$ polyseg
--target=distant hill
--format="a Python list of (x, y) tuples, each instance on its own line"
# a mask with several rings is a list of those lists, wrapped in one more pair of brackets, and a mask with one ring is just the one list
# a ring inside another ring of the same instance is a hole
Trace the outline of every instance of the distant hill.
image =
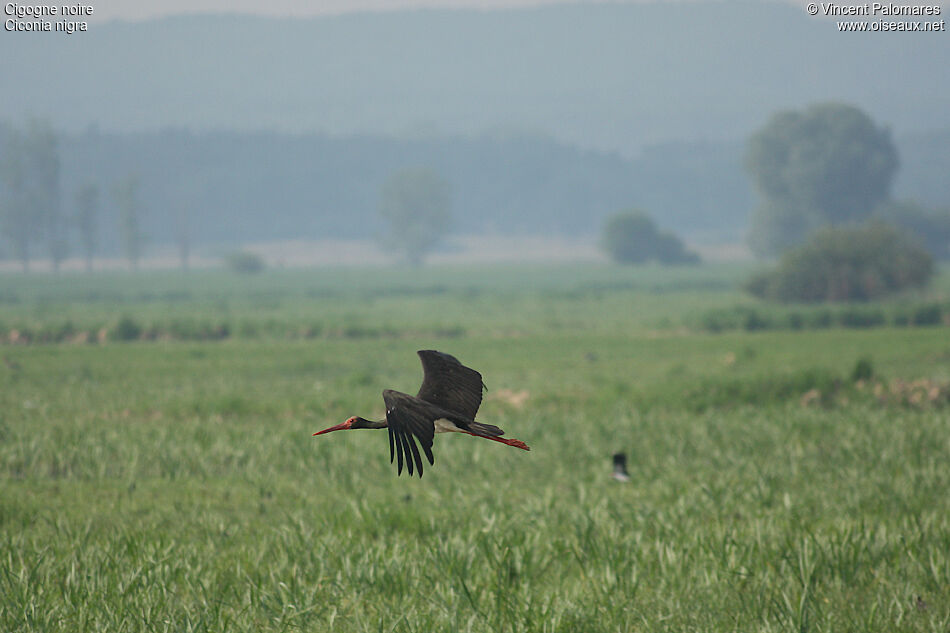
[(94, 123), (104, 131), (147, 131), (169, 127), (211, 130), (317, 132), (335, 135), (378, 134), (409, 138), (480, 135), (492, 131), (529, 131), (582, 147), (618, 151), (631, 157), (650, 144), (701, 139), (717, 142), (744, 138), (775, 110), (830, 99), (852, 102), (901, 134), (950, 128), (950, 83), (941, 80), (950, 61), (950, 40), (945, 33), (915, 34), (839, 33), (832, 21), (809, 18), (801, 7), (758, 0), (751, 2), (683, 2), (565, 5), (499, 11), (431, 10), (357, 14), (305, 19), (277, 19), (220, 15), (179, 17), (139, 23), (109, 22), (77, 34), (4, 33), (0, 38), (0, 120), (17, 120), (30, 114), (50, 117), (59, 128), (76, 132)]

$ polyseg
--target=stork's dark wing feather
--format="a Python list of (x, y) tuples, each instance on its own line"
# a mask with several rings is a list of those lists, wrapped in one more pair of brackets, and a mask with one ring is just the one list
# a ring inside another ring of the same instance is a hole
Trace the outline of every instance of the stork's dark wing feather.
[(416, 397), (473, 421), (481, 403), (484, 386), (480, 373), (463, 365), (453, 356), (433, 350), (419, 350), (418, 354), (422, 362), (424, 373), (423, 383)]
[(397, 463), (397, 474), (401, 474), (405, 460), (410, 477), (416, 469), (420, 478), (423, 473), (423, 461), (416, 443), (417, 439), (431, 465), (435, 463), (432, 448), (434, 433), (434, 420), (441, 416), (438, 409), (409, 395), (391, 390), (383, 390), (383, 396), (386, 407), (387, 426), (389, 431), (391, 454), (391, 463), (396, 457)]

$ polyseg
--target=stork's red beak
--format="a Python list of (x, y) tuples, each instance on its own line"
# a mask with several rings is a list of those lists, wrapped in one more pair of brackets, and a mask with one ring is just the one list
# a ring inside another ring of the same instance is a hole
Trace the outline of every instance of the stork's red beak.
[(349, 419), (344, 422), (338, 425), (317, 432), (312, 435), (315, 436), (320, 435), (334, 431), (350, 429), (354, 420)]

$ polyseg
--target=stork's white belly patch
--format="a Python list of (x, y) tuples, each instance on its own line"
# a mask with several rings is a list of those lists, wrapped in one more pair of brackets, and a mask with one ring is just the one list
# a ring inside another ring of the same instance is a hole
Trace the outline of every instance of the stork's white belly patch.
[(454, 432), (464, 432), (456, 426), (453, 422), (447, 419), (443, 418), (434, 421), (435, 433)]

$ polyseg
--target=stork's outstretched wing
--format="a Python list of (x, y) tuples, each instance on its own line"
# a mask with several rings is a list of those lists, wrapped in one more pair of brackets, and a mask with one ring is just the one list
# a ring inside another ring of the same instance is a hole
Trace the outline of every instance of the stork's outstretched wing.
[(430, 464), (435, 464), (432, 449), (434, 434), (434, 421), (440, 416), (439, 409), (401, 392), (390, 390), (383, 390), (383, 397), (386, 407), (386, 415), (391, 451), (391, 462), (398, 457), (397, 474), (401, 474), (404, 460), (410, 477), (414, 472), (414, 464), (420, 478), (423, 474), (423, 462), (416, 441), (420, 444)]
[(474, 420), (478, 409), (481, 403), (484, 386), (481, 374), (477, 371), (463, 365), (453, 356), (433, 350), (421, 350), (417, 352), (422, 362), (424, 373), (423, 383), (416, 397), (469, 420)]

